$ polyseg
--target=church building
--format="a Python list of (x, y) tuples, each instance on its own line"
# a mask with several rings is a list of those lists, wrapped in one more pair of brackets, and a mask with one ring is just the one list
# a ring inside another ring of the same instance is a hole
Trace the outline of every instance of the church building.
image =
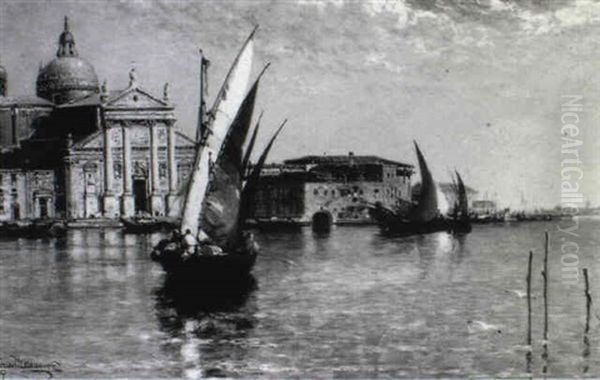
[(36, 96), (20, 97), (7, 97), (10, 82), (8, 72), (0, 66), (0, 221), (53, 217), (76, 219), (129, 217), (140, 214), (177, 217), (181, 213), (182, 192), (193, 164), (195, 141), (178, 130), (174, 113), (174, 105), (170, 102), (167, 83), (160, 97), (139, 86), (134, 68), (130, 70), (128, 87), (110, 91), (106, 82), (100, 84), (93, 66), (79, 55), (66, 17), (63, 30), (59, 38), (56, 58), (40, 68), (36, 83)]

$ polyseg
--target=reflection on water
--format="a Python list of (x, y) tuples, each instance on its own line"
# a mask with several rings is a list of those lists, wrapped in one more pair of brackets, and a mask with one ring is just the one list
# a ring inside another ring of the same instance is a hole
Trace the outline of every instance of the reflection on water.
[[(222, 286), (208, 290), (192, 284), (178, 284), (165, 277), (160, 267), (148, 259), (148, 253), (162, 236), (124, 235), (118, 230), (72, 230), (64, 239), (0, 239), (0, 356), (17, 355), (42, 361), (60, 360), (65, 377), (199, 377), (203, 376), (256, 377), (351, 377), (512, 376), (541, 375), (546, 367), (548, 376), (582, 375), (599, 377), (598, 338), (598, 312), (593, 310), (586, 336), (584, 284), (569, 288), (560, 283), (560, 235), (551, 235), (550, 274), (550, 342), (547, 361), (542, 358), (541, 252), (544, 229), (556, 230), (552, 223), (523, 223), (500, 226), (478, 226), (468, 235), (435, 234), (397, 238), (382, 237), (372, 226), (335, 228), (321, 236), (306, 228), (299, 232), (258, 234), (262, 250), (251, 280), (242, 287)], [(580, 225), (580, 267), (589, 267), (591, 294), (600, 294), (600, 268), (592, 255), (600, 243), (598, 221), (586, 220)], [(534, 249), (533, 352), (526, 347), (526, 302), (524, 298), (527, 252)]]
[(218, 360), (219, 353), (228, 352), (232, 358), (242, 361), (246, 353), (246, 340), (249, 332), (256, 323), (255, 313), (256, 304), (251, 295), (256, 288), (256, 279), (251, 277), (233, 287), (222, 287), (218, 289), (189, 289), (193, 284), (179, 283), (175, 279), (165, 278), (163, 284), (155, 289), (156, 307), (156, 315), (160, 329), (172, 338), (162, 345), (165, 352), (179, 351), (184, 377), (194, 378), (209, 376), (231, 376), (232, 372), (225, 374), (219, 365), (213, 367), (209, 364), (214, 356)]

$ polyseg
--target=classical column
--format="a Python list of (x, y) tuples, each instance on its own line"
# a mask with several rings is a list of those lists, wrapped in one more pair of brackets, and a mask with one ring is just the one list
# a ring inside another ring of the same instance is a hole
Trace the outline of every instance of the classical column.
[(168, 126), (168, 159), (169, 181), (169, 193), (177, 193), (177, 173), (176, 152), (175, 129), (173, 125)]
[(151, 206), (152, 214), (156, 216), (164, 215), (164, 204), (162, 196), (160, 192), (159, 164), (158, 159), (158, 138), (157, 134), (158, 128), (154, 122), (150, 126), (150, 139), (151, 161), (151, 183), (152, 187)]
[(167, 126), (168, 130), (168, 168), (169, 188), (169, 192), (167, 199), (168, 215), (175, 218), (179, 212), (177, 192), (177, 166), (175, 153), (176, 151), (176, 141), (175, 128), (172, 122)]
[(123, 192), (121, 210), (122, 215), (127, 217), (132, 216), (135, 214), (132, 180), (132, 167), (131, 152), (130, 133), (129, 126), (123, 123), (121, 128), (122, 134), (122, 151), (123, 173)]
[(157, 128), (155, 124), (152, 124), (150, 128), (150, 134), (151, 156), (151, 164), (152, 194), (159, 192), (160, 187), (159, 174), (158, 151), (158, 145)]
[(11, 118), (13, 141), (12, 140), (13, 145), (17, 146), (18, 148), (20, 145), (20, 140), (18, 124), (18, 110), (16, 107), (11, 109)]
[(113, 169), (112, 142), (110, 136), (110, 128), (106, 125), (103, 131), (104, 147), (103, 156), (104, 154), (104, 172), (105, 194), (113, 194), (113, 182), (114, 176)]
[[(103, 208), (104, 217), (111, 218), (118, 217), (119, 212), (113, 188), (114, 175), (113, 170), (112, 144), (111, 133), (111, 129), (106, 123), (103, 127), (104, 151), (103, 150), (104, 158), (104, 185)], [(100, 111), (98, 110), (97, 116), (100, 118)]]

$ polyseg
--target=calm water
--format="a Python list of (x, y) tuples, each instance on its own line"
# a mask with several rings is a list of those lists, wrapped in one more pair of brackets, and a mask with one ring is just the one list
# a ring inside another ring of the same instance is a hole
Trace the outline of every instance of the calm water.
[[(299, 233), (260, 234), (259, 238), (264, 251), (254, 271), (256, 288), (217, 305), (170, 292), (161, 269), (146, 256), (160, 235), (145, 236), (125, 235), (117, 231), (71, 231), (64, 240), (0, 240), (0, 357), (15, 355), (38, 361), (60, 361), (64, 377), (201, 377), (205, 376), (256, 377), (418, 377), (472, 375), (509, 376), (526, 375), (526, 301), (512, 290), (524, 290), (528, 249), (534, 249), (534, 346), (530, 367), (534, 374), (541, 374), (545, 363), (541, 356), (542, 318), (541, 277), (543, 230), (556, 231), (557, 222), (476, 227), (470, 235), (458, 239), (444, 233), (395, 239), (380, 237), (375, 227), (339, 227), (326, 236), (315, 236), (309, 229)], [(572, 288), (561, 283), (560, 238), (566, 235), (554, 233), (551, 240), (550, 269), (550, 341), (547, 370), (551, 376), (580, 375), (600, 376), (600, 310), (593, 310), (589, 356), (583, 343), (585, 304), (582, 280)], [(600, 264), (594, 259), (600, 243), (600, 220), (582, 220), (578, 233), (580, 267), (589, 266), (593, 295), (600, 301)], [(469, 328), (468, 321), (475, 321), (472, 326), (492, 325), (487, 329)]]

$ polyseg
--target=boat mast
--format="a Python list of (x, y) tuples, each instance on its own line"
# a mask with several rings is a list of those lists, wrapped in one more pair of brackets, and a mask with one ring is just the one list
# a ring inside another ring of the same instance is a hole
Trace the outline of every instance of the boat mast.
[(199, 86), (200, 90), (199, 97), (199, 101), (198, 118), (196, 134), (196, 143), (199, 144), (205, 131), (206, 115), (206, 105), (207, 89), (208, 81), (207, 70), (209, 65), (209, 61), (205, 58), (202, 49), (199, 49), (200, 61), (200, 65)]

